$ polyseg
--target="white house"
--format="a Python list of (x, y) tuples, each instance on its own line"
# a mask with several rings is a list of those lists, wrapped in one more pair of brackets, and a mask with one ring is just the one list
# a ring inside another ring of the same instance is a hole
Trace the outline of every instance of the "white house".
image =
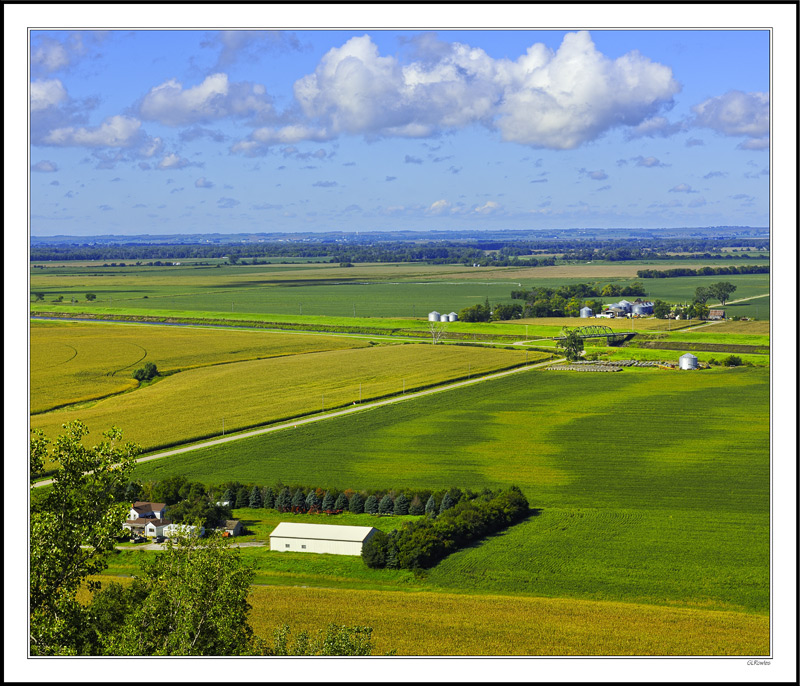
[(324, 553), (344, 555), (360, 555), (363, 544), (373, 536), (377, 530), (373, 527), (361, 526), (332, 525), (280, 522), (270, 535), (270, 549), (274, 551), (307, 552)]
[(180, 523), (171, 523), (164, 525), (162, 535), (169, 537), (180, 535), (186, 536), (193, 535), (203, 537), (205, 530), (202, 525), (198, 528), (197, 526)]
[(134, 520), (140, 518), (155, 518), (164, 519), (166, 512), (166, 503), (156, 503), (150, 502), (138, 501), (133, 503), (129, 511), (128, 520)]
[(171, 520), (159, 519), (148, 519), (144, 529), (145, 535), (149, 537), (162, 536), (164, 535), (164, 529), (171, 524)]

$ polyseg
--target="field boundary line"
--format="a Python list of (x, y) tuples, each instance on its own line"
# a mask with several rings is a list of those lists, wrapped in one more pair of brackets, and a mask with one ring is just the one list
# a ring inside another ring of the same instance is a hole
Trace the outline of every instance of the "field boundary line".
[[(233, 435), (205, 441), (192, 445), (173, 449), (135, 459), (136, 464), (163, 458), (256, 436), (339, 417), (383, 406), (415, 399), (436, 393), (443, 392), (486, 381), (563, 362), (566, 358), (560, 358), (530, 365), (517, 367), (487, 374), (482, 376), (416, 392), (354, 406), (327, 413), (315, 415)], [(31, 484), (32, 488), (50, 485), (54, 480), (48, 479)]]

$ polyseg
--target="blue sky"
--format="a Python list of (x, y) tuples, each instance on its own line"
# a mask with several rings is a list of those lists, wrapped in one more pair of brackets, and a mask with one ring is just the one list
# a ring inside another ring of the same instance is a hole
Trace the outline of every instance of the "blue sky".
[(30, 37), (30, 163), (31, 235), (372, 230), (541, 229), (552, 227), (665, 227), (769, 224), (769, 35), (767, 31), (289, 31), (141, 31), (34, 31)]

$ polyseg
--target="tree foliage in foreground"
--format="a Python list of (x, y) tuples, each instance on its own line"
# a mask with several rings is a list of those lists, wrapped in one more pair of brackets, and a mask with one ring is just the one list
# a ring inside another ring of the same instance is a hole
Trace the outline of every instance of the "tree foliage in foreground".
[(253, 650), (253, 632), (246, 619), (251, 606), (247, 600), (254, 571), (243, 562), (239, 549), (230, 547), (225, 539), (217, 535), (201, 539), (193, 536), (168, 542), (165, 551), (142, 560), (142, 571), (129, 593), (139, 597), (133, 611), (122, 617), (116, 630), (99, 638), (105, 655), (170, 655), (174, 656), (235, 655), (251, 654)]
[(121, 444), (122, 433), (114, 427), (104, 434), (105, 440), (93, 447), (85, 447), (81, 441), (89, 432), (83, 423), (77, 421), (64, 425), (64, 432), (49, 446), (49, 442), (40, 431), (31, 431), (30, 462), (32, 472), (41, 472), (48, 457), (56, 466), (52, 486), (46, 496), (39, 499), (30, 514), (30, 648), (32, 655), (74, 655), (81, 651), (83, 630), (86, 619), (86, 609), (77, 602), (76, 593), (88, 576), (99, 573), (107, 566), (105, 557), (123, 531), (121, 524), (126, 519), (127, 505), (115, 502), (115, 493), (125, 487), (133, 467), (133, 459), (140, 449), (132, 443)]

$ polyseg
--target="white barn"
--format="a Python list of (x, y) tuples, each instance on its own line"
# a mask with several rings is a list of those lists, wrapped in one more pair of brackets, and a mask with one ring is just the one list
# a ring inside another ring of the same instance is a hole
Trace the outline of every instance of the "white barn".
[(285, 522), (280, 522), (270, 535), (270, 549), (274, 551), (307, 552), (324, 553), (344, 555), (360, 555), (364, 543), (372, 537), (377, 530), (373, 527), (363, 526), (329, 525)]

